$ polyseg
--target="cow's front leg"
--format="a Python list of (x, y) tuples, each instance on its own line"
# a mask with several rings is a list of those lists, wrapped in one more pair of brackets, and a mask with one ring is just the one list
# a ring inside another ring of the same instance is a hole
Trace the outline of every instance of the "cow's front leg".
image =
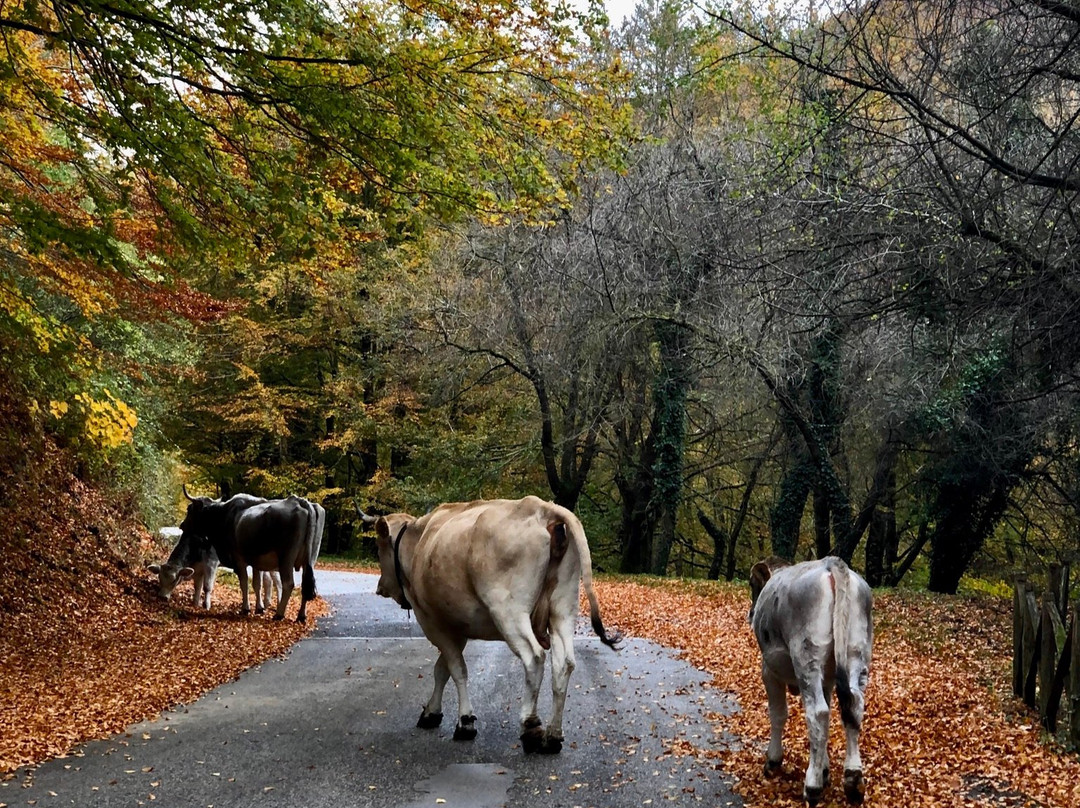
[(204, 607), (206, 610), (210, 610), (212, 601), (212, 594), (215, 582), (215, 578), (213, 574), (208, 574), (204, 582)]
[(434, 667), (434, 685), (432, 694), (422, 712), (417, 724), (417, 728), (432, 729), (440, 726), (443, 719), (442, 700), (445, 687), (450, 677), (449, 669), (444, 654), (440, 653)]
[(453, 734), (454, 740), (473, 740), (476, 736), (476, 716), (473, 714), (467, 688), (468, 674), (463, 652), (467, 641), (442, 637), (438, 646), (450, 676), (456, 685), (459, 705), (459, 718)]
[(803, 797), (811, 806), (815, 806), (820, 800), (829, 780), (828, 735), (830, 713), (829, 704), (825, 694), (825, 682), (818, 676), (806, 681), (800, 680), (800, 690), (809, 739), (810, 755), (804, 785)]
[(241, 614), (246, 615), (250, 614), (248, 587), (248, 574), (246, 565), (238, 561), (236, 571), (242, 594), (242, 599)]
[(765, 774), (767, 778), (779, 775), (784, 756), (784, 726), (787, 722), (787, 686), (776, 677), (762, 663), (761, 668), (761, 681), (765, 683), (765, 691), (769, 699), (769, 748), (765, 754)]
[(256, 614), (263, 614), (265, 611), (265, 596), (262, 584), (263, 573), (259, 570), (252, 568), (252, 585)]
[(766, 777), (772, 777), (780, 772), (783, 755), (783, 731), (788, 717), (787, 690), (786, 685), (763, 667), (762, 676), (768, 699), (768, 709), (770, 721), (770, 739), (767, 751), (764, 772)]

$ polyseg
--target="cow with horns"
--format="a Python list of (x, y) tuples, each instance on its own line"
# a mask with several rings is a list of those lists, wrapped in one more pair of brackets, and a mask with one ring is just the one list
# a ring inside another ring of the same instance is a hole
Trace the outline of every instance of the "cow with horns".
[(278, 571), (281, 578), (281, 592), (275, 612), (275, 619), (282, 619), (294, 586), (293, 570), (302, 570), (301, 603), (297, 618), (298, 622), (306, 622), (306, 604), (317, 596), (313, 566), (318, 554), (320, 520), (314, 507), (305, 499), (293, 496), (279, 500), (267, 500), (242, 494), (223, 500), (190, 496), (184, 487), (184, 495), (190, 502), (181, 527), (184, 535), (208, 542), (215, 550), (222, 565), (234, 569), (240, 582), (242, 597), (242, 613), (249, 613), (247, 567), (251, 567), (257, 576), (262, 571)]

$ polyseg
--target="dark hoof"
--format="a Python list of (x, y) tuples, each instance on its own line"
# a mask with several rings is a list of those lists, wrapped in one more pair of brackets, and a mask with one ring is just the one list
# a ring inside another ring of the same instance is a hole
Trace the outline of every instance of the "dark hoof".
[[(546, 741), (540, 722), (536, 719), (530, 719), (525, 722), (523, 731), (520, 737), (524, 753), (529, 754), (538, 753), (544, 753)], [(537, 722), (531, 725), (531, 721)]]
[(452, 738), (456, 741), (470, 741), (475, 739), (477, 732), (475, 725), (476, 716), (460, 716)]
[(418, 720), (416, 727), (424, 729), (434, 729), (441, 725), (443, 718), (443, 713), (439, 712), (433, 713), (428, 713), (425, 708)]
[(560, 753), (563, 745), (563, 739), (561, 738), (545, 737), (542, 745), (539, 751), (542, 754), (556, 754)]
[(781, 761), (772, 761), (766, 760), (764, 767), (764, 776), (768, 779), (778, 776), (782, 771), (782, 765)]
[(263, 607), (257, 607), (255, 610), (255, 614), (259, 615), (265, 613), (265, 608)]
[(250, 616), (251, 612), (250, 609), (244, 608), (240, 609), (240, 614), (243, 616)]
[(804, 786), (803, 798), (811, 807), (816, 806), (821, 800), (824, 791), (824, 787), (819, 787), (813, 788)]
[(856, 804), (860, 804), (864, 801), (865, 787), (862, 772), (859, 770), (845, 770), (844, 775), (844, 789), (847, 800), (851, 803)]
[(306, 622), (306, 615), (302, 614), (298, 614), (297, 619), (296, 617), (296, 622), (300, 624), (305, 624)]
[(278, 621), (280, 621), (284, 619), (284, 615), (275, 614), (273, 617), (273, 620)]

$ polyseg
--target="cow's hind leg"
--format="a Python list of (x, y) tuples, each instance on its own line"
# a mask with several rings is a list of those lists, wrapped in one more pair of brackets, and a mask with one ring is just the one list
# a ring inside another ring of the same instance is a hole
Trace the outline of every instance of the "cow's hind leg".
[(770, 721), (770, 740), (766, 754), (764, 773), (766, 777), (772, 777), (780, 772), (783, 756), (783, 731), (788, 717), (787, 688), (784, 683), (763, 667), (762, 676), (768, 699), (768, 709)]
[(535, 634), (529, 614), (522, 613), (514, 616), (493, 615), (497, 626), (509, 647), (521, 661), (524, 669), (526, 690), (521, 709), (521, 738), (523, 750), (527, 753), (551, 751), (556, 753), (561, 747), (561, 740), (557, 749), (545, 748), (545, 736), (542, 723), (537, 714), (537, 705), (543, 678), (546, 655)]
[(432, 694), (422, 712), (417, 724), (417, 728), (432, 729), (441, 725), (443, 717), (442, 706), (442, 699), (445, 687), (450, 677), (449, 669), (444, 654), (440, 653), (434, 667), (434, 686)]
[(550, 638), (551, 644), (553, 709), (541, 751), (547, 753), (556, 753), (561, 751), (563, 741), (562, 720), (570, 676), (576, 665), (573, 644), (573, 635), (575, 615), (553, 615)]
[(826, 684), (820, 674), (805, 678), (800, 677), (800, 690), (809, 739), (810, 755), (804, 785), (803, 797), (812, 807), (820, 801), (829, 779), (828, 749), (827, 745), (830, 713), (826, 691), (831, 692), (831, 685), (826, 689)]
[[(282, 581), (281, 594), (275, 610), (274, 620), (280, 620), (284, 619), (288, 603), (295, 585), (294, 585), (291, 567), (278, 568)], [(298, 621), (303, 623), (302, 614), (298, 614)]]
[(854, 683), (850, 690), (850, 698), (847, 709), (842, 710), (842, 715), (846, 738), (846, 750), (843, 783), (846, 797), (849, 802), (858, 804), (863, 802), (865, 790), (859, 746), (859, 737), (865, 709), (865, 699), (861, 683)]

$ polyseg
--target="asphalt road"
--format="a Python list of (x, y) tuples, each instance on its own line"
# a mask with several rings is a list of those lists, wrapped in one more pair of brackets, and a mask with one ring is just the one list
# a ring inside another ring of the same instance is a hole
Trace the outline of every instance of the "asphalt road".
[[(434, 731), (414, 727), (430, 691), (434, 650), (409, 614), (374, 593), (374, 575), (317, 571), (319, 592), (332, 602), (335, 612), (283, 659), (267, 662), (189, 705), (176, 708), (108, 740), (85, 744), (68, 757), (50, 761), (0, 785), (0, 802), (9, 806), (162, 806), (166, 808), (345, 808), (356, 806), (379, 808), (480, 808), (550, 806), (616, 808), (635, 806), (742, 805), (730, 792), (729, 779), (708, 760), (665, 754), (674, 741), (688, 740), (700, 748), (723, 748), (726, 740), (715, 737), (704, 715), (732, 710), (731, 702), (703, 685), (704, 676), (656, 644), (630, 639), (617, 653), (602, 645), (581, 621), (564, 722), (566, 745), (559, 756), (523, 755), (517, 718), (524, 681), (520, 664), (503, 643), (473, 642), (465, 651), (479, 736), (469, 743), (451, 740), (457, 701), (452, 681), (446, 690), (444, 725)], [(545, 722), (550, 710), (549, 669), (539, 712)]]

